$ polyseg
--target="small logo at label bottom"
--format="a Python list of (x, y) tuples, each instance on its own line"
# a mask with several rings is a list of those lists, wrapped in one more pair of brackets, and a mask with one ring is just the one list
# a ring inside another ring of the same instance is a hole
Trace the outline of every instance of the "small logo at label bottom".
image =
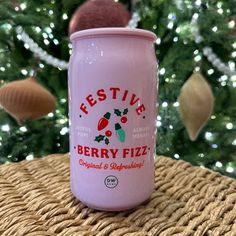
[(104, 181), (104, 182), (106, 186), (106, 187), (110, 188), (114, 188), (118, 185), (118, 181), (117, 177), (113, 176), (114, 175), (110, 175), (106, 177)]

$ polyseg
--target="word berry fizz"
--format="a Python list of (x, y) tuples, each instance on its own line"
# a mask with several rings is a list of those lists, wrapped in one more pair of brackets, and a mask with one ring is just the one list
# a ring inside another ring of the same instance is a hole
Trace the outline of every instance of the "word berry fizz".
[(69, 64), (69, 106), (70, 128), (70, 156), (71, 190), (75, 197), (91, 208), (108, 211), (119, 211), (132, 208), (140, 204), (149, 198), (154, 188), (154, 163), (156, 139), (156, 106), (158, 81), (157, 76), (157, 63), (153, 44), (156, 39), (155, 35), (148, 31), (138, 29), (118, 28), (98, 28), (77, 32), (71, 35), (73, 49)]

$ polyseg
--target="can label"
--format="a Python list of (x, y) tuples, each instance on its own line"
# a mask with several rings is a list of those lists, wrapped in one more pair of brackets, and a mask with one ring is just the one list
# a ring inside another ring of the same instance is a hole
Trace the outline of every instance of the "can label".
[(151, 106), (147, 106), (140, 96), (131, 90), (124, 87), (116, 86), (96, 89), (92, 92), (86, 94), (80, 98), (80, 102), (77, 106), (77, 115), (78, 121), (76, 126), (78, 141), (74, 147), (79, 158), (79, 165), (86, 169), (108, 170), (115, 171), (123, 171), (131, 169), (140, 169), (144, 167), (145, 163), (145, 158), (149, 157), (151, 146), (149, 145), (153, 145), (153, 140), (150, 136), (151, 130), (150, 131), (149, 121), (147, 125), (146, 120), (153, 120), (152, 112), (150, 112)]

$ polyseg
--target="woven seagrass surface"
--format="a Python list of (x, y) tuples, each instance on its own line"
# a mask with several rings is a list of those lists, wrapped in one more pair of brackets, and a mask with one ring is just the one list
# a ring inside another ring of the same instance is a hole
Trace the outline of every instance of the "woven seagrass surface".
[(69, 159), (67, 155), (51, 155), (44, 158), (31, 161), (24, 161), (20, 163), (0, 166), (0, 235), (55, 236), (53, 235), (68, 236), (76, 235), (81, 236), (103, 236), (107, 235), (116, 236), (150, 236), (154, 235), (167, 236), (171, 235), (185, 236), (189, 235), (200, 236), (210, 235), (215, 236), (231, 236), (236, 235), (236, 181), (201, 168), (194, 167), (182, 161), (177, 161), (164, 157), (159, 157), (156, 162), (155, 175), (155, 190), (151, 197), (149, 202), (129, 211), (117, 213), (111, 212), (102, 212), (90, 209), (86, 207), (72, 196), (69, 186)]

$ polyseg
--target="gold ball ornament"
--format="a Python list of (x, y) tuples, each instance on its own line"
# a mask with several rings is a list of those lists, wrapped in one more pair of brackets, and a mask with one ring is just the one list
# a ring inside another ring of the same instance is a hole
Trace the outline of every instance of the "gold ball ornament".
[(4, 110), (6, 110), (10, 115), (16, 119), (19, 124), (22, 124), (25, 120), (32, 119), (36, 119), (41, 117), (45, 115), (54, 110), (55, 106), (55, 99), (53, 95), (46, 89), (38, 83), (34, 77), (30, 77), (23, 80), (15, 81), (8, 83), (4, 85), (0, 88), (0, 104)]
[(197, 138), (200, 132), (205, 125), (209, 119), (213, 111), (214, 103), (214, 97), (211, 88), (207, 82), (204, 78), (200, 73), (194, 73), (184, 84), (182, 88), (178, 99), (179, 105), (179, 110), (183, 123), (187, 130), (189, 137), (191, 141), (195, 141)]

